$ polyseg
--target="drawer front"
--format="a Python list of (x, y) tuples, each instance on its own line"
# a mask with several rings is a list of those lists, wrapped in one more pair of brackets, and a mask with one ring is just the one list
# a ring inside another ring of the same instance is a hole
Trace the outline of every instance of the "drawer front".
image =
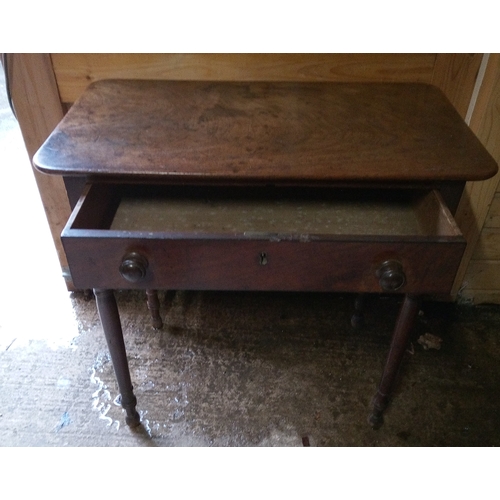
[(388, 190), (315, 190), (305, 193), (303, 189), (198, 188), (97, 184), (87, 187), (63, 232), (62, 238), (74, 284), (77, 288), (130, 288), (220, 290), (385, 292), (418, 293), (449, 293), (466, 244), (438, 193)]
[(260, 239), (187, 239), (143, 237), (138, 238), (114, 237), (102, 230), (102, 235), (72, 236), (70, 231), (62, 238), (69, 263), (73, 281), (77, 288), (150, 289), (313, 291), (432, 293), (449, 293), (465, 247), (463, 239), (436, 241), (372, 241), (358, 238), (329, 241), (272, 241)]

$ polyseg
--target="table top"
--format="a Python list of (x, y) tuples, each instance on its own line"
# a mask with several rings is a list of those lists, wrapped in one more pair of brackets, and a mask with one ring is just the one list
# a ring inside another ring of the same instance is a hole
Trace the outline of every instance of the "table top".
[(92, 84), (72, 107), (34, 157), (35, 167), (46, 173), (83, 176), (153, 177), (168, 181), (199, 182), (213, 181), (283, 183), (451, 181), (481, 180), (494, 176), (498, 166), (441, 91), (434, 86), (416, 83), (356, 83), (224, 82), (131, 80), (102, 80)]

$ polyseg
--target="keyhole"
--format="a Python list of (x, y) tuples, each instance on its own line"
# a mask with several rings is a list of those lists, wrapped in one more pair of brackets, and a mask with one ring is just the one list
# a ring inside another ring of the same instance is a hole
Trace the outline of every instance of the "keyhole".
[(259, 257), (259, 261), (261, 265), (266, 265), (268, 261), (267, 256), (268, 255), (264, 252), (261, 252)]

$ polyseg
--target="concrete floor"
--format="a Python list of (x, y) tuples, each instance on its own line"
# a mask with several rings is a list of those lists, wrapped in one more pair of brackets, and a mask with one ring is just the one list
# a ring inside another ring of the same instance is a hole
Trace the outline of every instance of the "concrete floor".
[[(366, 307), (367, 327), (354, 332), (349, 325), (354, 301), (352, 295), (179, 292), (162, 296), (165, 329), (155, 332), (150, 326), (144, 295), (136, 292), (117, 292), (133, 380), (143, 423), (136, 431), (124, 426), (124, 414), (115, 401), (118, 395), (112, 368), (93, 300), (66, 291), (21, 137), (4, 99), (4, 83), (0, 80), (0, 158), (4, 179), (0, 184), (0, 208), (3, 242), (0, 246), (0, 260), (3, 264), (0, 302), (0, 445), (17, 447), (108, 446), (116, 447), (173, 446), (372, 446), (498, 446), (500, 442), (500, 333), (500, 306), (473, 307), (424, 302), (407, 354), (399, 386), (381, 429), (374, 431), (365, 423), (387, 353), (391, 332), (400, 301), (399, 297), (371, 297)], [(428, 332), (443, 338), (441, 350), (425, 350), (416, 340)]]

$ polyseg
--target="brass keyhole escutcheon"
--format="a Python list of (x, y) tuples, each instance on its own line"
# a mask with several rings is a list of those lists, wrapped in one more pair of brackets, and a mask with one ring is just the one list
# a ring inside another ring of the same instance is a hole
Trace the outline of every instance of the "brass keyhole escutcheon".
[(266, 265), (268, 263), (268, 259), (267, 254), (266, 252), (261, 252), (259, 256), (259, 263), (262, 265)]

